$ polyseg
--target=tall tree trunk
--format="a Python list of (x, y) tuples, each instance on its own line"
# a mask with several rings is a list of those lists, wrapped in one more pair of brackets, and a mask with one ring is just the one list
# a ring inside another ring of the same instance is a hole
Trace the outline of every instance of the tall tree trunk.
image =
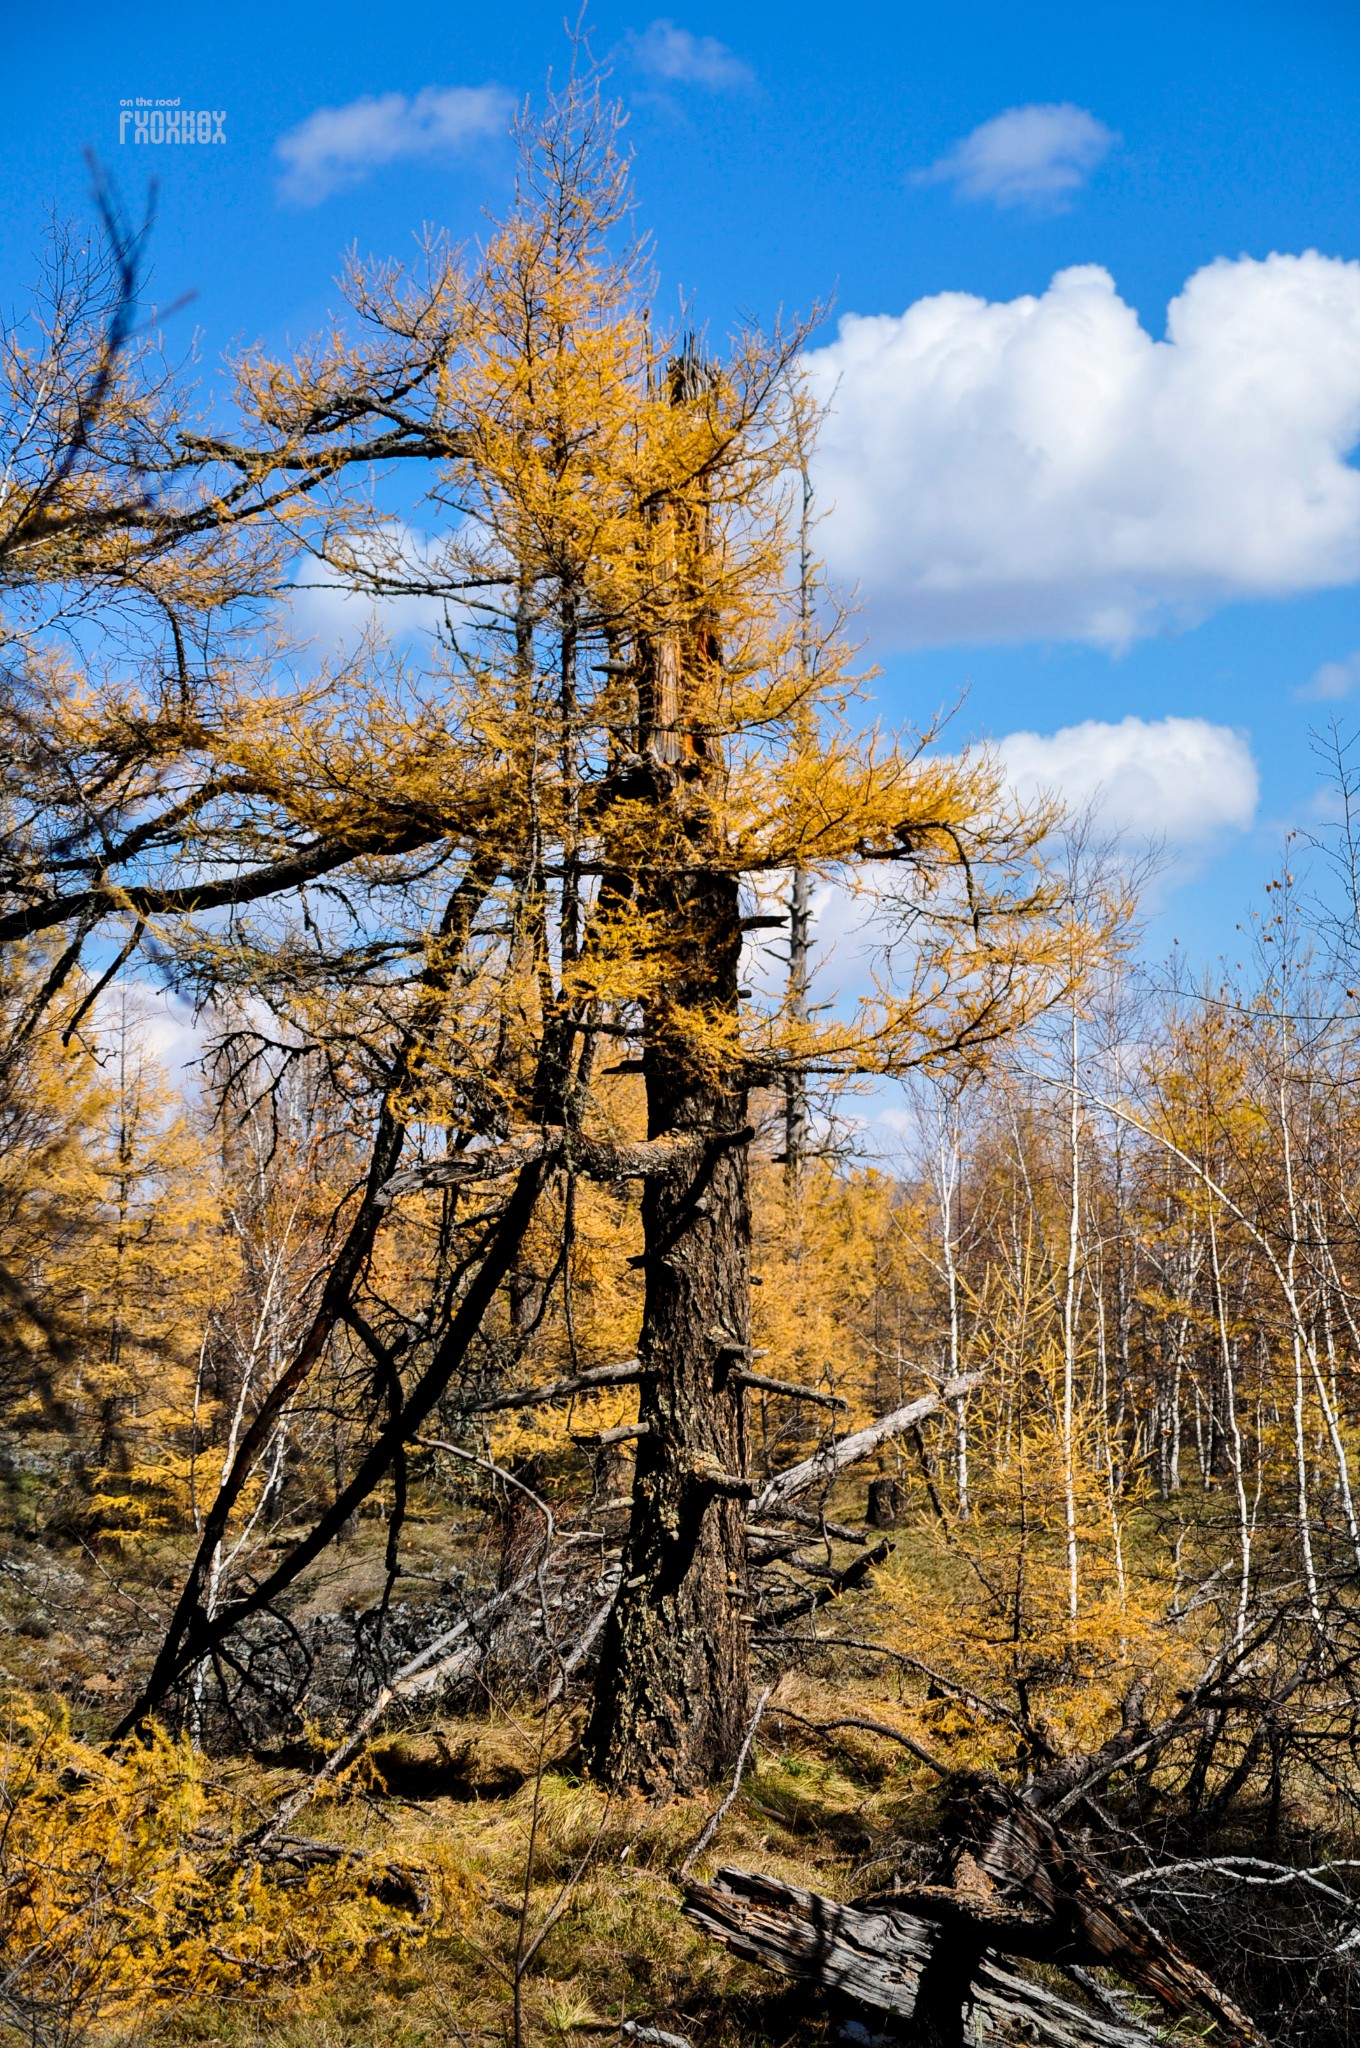
[(624, 1550), (622, 1587), (607, 1630), (586, 1746), (594, 1771), (608, 1782), (660, 1796), (693, 1790), (733, 1763), (745, 1729), (748, 1685), (745, 1502), (749, 1495), (740, 1369), (749, 1361), (749, 1203), (745, 1088), (738, 1075), (714, 1065), (674, 1022), (680, 1011), (735, 1017), (741, 940), (736, 881), (699, 872), (672, 886), (668, 922), (678, 935), (675, 982), (649, 1016), (644, 1055), (650, 1137), (701, 1131), (710, 1141), (700, 1164), (649, 1182), (643, 1198), (645, 1301), (639, 1356), (644, 1372), (632, 1519)]
[[(632, 1514), (622, 1560), (622, 1585), (605, 1634), (586, 1750), (592, 1768), (605, 1782), (661, 1797), (696, 1789), (733, 1763), (745, 1730), (748, 1688), (745, 1504), (755, 1489), (748, 1480), (741, 1369), (750, 1361), (750, 1240), (747, 1091), (738, 1032), (741, 925), (738, 881), (728, 862), (719, 802), (722, 768), (715, 690), (723, 656), (705, 597), (710, 512), (701, 492), (656, 511), (658, 581), (675, 606), (668, 626), (638, 641), (638, 747), (632, 791), (647, 800), (656, 824), (633, 854), (640, 909), (658, 933), (659, 990), (644, 1004), (643, 1063), (651, 1140), (681, 1133), (706, 1140), (700, 1159), (647, 1182), (642, 1200), (645, 1288), (639, 1358), (643, 1373)], [(667, 371), (671, 400), (679, 406), (702, 401), (709, 374), (689, 341)]]
[[(790, 931), (788, 988), (790, 1017), (796, 1024), (806, 1024), (809, 1016), (810, 956), (810, 931), (809, 878), (806, 870), (800, 866), (793, 871), (790, 895), (789, 922)], [(801, 1192), (808, 1142), (808, 1089), (806, 1076), (800, 1068), (791, 1064), (784, 1078), (785, 1100), (785, 1162), (786, 1184), (795, 1202)]]

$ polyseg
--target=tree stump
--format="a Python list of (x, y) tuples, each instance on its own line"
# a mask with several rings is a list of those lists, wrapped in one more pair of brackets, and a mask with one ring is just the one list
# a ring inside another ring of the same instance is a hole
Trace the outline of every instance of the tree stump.
[(896, 1476), (889, 1475), (875, 1478), (869, 1485), (866, 1519), (869, 1525), (876, 1528), (890, 1528), (898, 1526), (904, 1514), (906, 1505), (904, 1489)]
[[(516, 1582), (547, 1553), (547, 1523), (543, 1512), (520, 1486), (506, 1486), (503, 1510), (501, 1553), (496, 1586), (502, 1591)], [(512, 1476), (533, 1494), (539, 1494), (546, 1478), (546, 1465), (542, 1454), (537, 1453), (527, 1459), (519, 1460), (510, 1468)]]

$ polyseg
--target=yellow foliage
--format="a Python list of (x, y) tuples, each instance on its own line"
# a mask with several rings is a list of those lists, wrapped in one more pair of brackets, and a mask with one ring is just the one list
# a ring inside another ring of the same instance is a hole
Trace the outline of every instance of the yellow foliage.
[[(240, 1815), (188, 1744), (153, 1728), (145, 1740), (103, 1753), (74, 1737), (62, 1715), (21, 1694), (5, 1700), (0, 1785), (0, 2028), (40, 2043), (68, 2043), (101, 2021), (206, 1994), (234, 1994), (286, 1983), (298, 1991), (424, 1938), (437, 1910), (457, 1909), (457, 1882), (442, 1885), (423, 1913), (398, 1912), (375, 1896), (383, 1876), (365, 1858), (342, 1853), (312, 1866), (260, 1860), (233, 1846)], [(423, 1872), (404, 1873), (413, 1892), (427, 1889)]]

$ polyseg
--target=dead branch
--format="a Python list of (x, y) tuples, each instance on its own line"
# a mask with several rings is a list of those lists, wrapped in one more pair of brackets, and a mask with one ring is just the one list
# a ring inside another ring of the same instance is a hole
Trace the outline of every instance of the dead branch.
[(937, 1392), (924, 1395), (884, 1416), (866, 1428), (818, 1450), (808, 1458), (776, 1475), (757, 1497), (750, 1512), (756, 1517), (777, 1511), (814, 1485), (830, 1483), (843, 1469), (871, 1455), (880, 1445), (908, 1430), (952, 1401), (956, 1400), (980, 1382), (982, 1374), (976, 1373), (957, 1377)]
[(606, 1596), (593, 1613), (585, 1629), (561, 1660), (549, 1691), (546, 1704), (551, 1706), (562, 1696), (571, 1675), (587, 1655), (603, 1631), (614, 1605), (622, 1575), (619, 1563), (615, 1559), (604, 1573)]
[(886, 1724), (864, 1717), (840, 1717), (825, 1721), (815, 1721), (783, 1708), (775, 1710), (773, 1718), (789, 1720), (818, 1733), (829, 1734), (841, 1729), (853, 1729), (867, 1732), (897, 1743), (943, 1778), (952, 1775), (952, 1767), (943, 1763), (914, 1738)]
[(494, 1396), (469, 1404), (464, 1412), (470, 1414), (483, 1414), (530, 1407), (594, 1392), (604, 1388), (636, 1382), (644, 1376), (638, 1360), (634, 1359), (615, 1365), (592, 1369), (580, 1374), (551, 1382), (540, 1388), (531, 1388)]
[(689, 1168), (707, 1152), (747, 1142), (755, 1134), (749, 1129), (733, 1132), (661, 1138), (635, 1142), (598, 1140), (561, 1126), (546, 1125), (498, 1144), (420, 1164), (390, 1177), (381, 1194), (384, 1206), (413, 1192), (509, 1176), (533, 1161), (564, 1164), (572, 1172), (605, 1183), (656, 1177)]
[[(849, 1544), (865, 1547), (870, 1539), (865, 1531), (827, 1519), (822, 1515), (789, 1507), (772, 1511), (772, 1520), (777, 1521), (786, 1521)], [(751, 1533), (757, 1533), (753, 1526)]]
[(565, 1543), (553, 1555), (530, 1568), (511, 1584), (418, 1651), (381, 1690), (315, 1774), (280, 1805), (262, 1826), (246, 1839), (251, 1851), (258, 1853), (276, 1842), (284, 1829), (357, 1754), (395, 1700), (415, 1697), (454, 1676), (459, 1668), (476, 1659), (479, 1645), (465, 1642), (479, 1624), (493, 1620), (510, 1607), (539, 1579), (539, 1573), (560, 1560), (568, 1547)]
[(682, 1882), (687, 1878), (694, 1864), (713, 1839), (723, 1819), (737, 1798), (751, 1747), (763, 1713), (773, 1688), (767, 1685), (760, 1695), (738, 1753), (731, 1786), (723, 1800), (706, 1821), (680, 1866), (679, 1877)]
[(790, 1621), (814, 1612), (843, 1593), (861, 1585), (873, 1567), (885, 1561), (894, 1546), (884, 1541), (854, 1560), (842, 1570), (831, 1574), (826, 1583), (777, 1607), (760, 1617), (762, 1629), (779, 1627)]
[(732, 1381), (749, 1389), (762, 1391), (779, 1396), (807, 1401), (815, 1404), (849, 1410), (850, 1403), (842, 1397), (814, 1388), (802, 1383), (786, 1381), (739, 1369), (731, 1375)]

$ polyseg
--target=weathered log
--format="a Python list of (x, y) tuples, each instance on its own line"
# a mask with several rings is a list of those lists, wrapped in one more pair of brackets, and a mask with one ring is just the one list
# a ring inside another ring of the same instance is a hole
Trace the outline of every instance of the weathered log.
[[(1210, 2013), (1229, 2040), (1259, 2045), (1261, 2037), (1251, 2022), (1202, 1971), (1160, 1934), (1128, 1901), (1117, 1897), (1108, 1881), (1053, 1823), (994, 1780), (963, 1780), (955, 1802), (954, 1824), (968, 1863), (997, 1900), (1031, 1915), (1034, 1931), (1028, 1945), (996, 1944), (1044, 1960), (1113, 1967), (1177, 2016), (1197, 2004)], [(884, 1903), (898, 1904), (896, 1893), (884, 1895)]]
[(602, 1634), (613, 1608), (621, 1577), (620, 1563), (616, 1558), (605, 1567), (597, 1589), (604, 1593), (604, 1597), (574, 1644), (563, 1654), (548, 1694), (546, 1703), (549, 1707), (562, 1697), (571, 1675), (587, 1656)]
[(1043, 2043), (1045, 2048), (1154, 2048), (1157, 2036), (1133, 2021), (1117, 2022), (1066, 2001), (1053, 1992), (1005, 1967), (991, 1954), (980, 1961), (972, 1983), (973, 2012), (967, 2018), (979, 2043)]
[(693, 2048), (690, 2038), (629, 2020), (620, 2023), (610, 2022), (607, 2031), (618, 2031), (625, 2039), (645, 2044), (645, 2048)]
[(922, 1975), (934, 1951), (940, 1931), (930, 1923), (907, 1913), (860, 1911), (769, 1877), (726, 1867), (712, 1884), (691, 1881), (685, 1888), (683, 1911), (702, 1929), (736, 1953), (786, 1974), (840, 1993), (860, 2003), (909, 2018), (914, 2015)]
[(1217, 1985), (1116, 1892), (1111, 1882), (1048, 1819), (995, 1779), (958, 1779), (945, 1818), (947, 1882), (902, 1887), (842, 1904), (765, 1877), (724, 1869), (714, 1887), (689, 1887), (684, 1910), (736, 1952), (903, 2018), (916, 2018), (925, 2037), (954, 2045), (1026, 2040), (1056, 2048), (1127, 2047), (1149, 2036), (1132, 2022), (1099, 2017), (1002, 1968), (997, 1955), (1072, 1969), (1110, 1967), (1178, 2018), (1196, 2007), (1209, 2015), (1232, 2048), (1265, 2048), (1258, 2030)]
[(737, 1954), (870, 2008), (922, 2022), (922, 2034), (957, 2043), (960, 2048), (1001, 2048), (1001, 2044), (1033, 2043), (1035, 2048), (1151, 2048), (1154, 2036), (1134, 2024), (1120, 2025), (1065, 2000), (1005, 1968), (993, 1955), (959, 1946), (939, 1923), (902, 1910), (862, 1910), (769, 1878), (728, 1867), (710, 1884), (692, 1882), (686, 1887), (683, 1911), (701, 1928)]

